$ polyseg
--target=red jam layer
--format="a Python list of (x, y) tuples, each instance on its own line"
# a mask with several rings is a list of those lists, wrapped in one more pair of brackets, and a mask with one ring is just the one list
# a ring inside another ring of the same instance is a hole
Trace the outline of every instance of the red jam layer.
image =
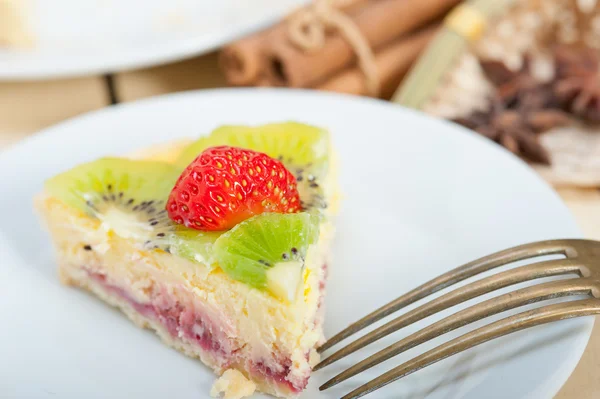
[(258, 375), (267, 380), (273, 381), (279, 385), (285, 385), (291, 392), (300, 393), (308, 384), (309, 377), (308, 375), (298, 384), (292, 384), (287, 378), (291, 370), (290, 366), (291, 362), (286, 358), (287, 362), (282, 362), (283, 370), (279, 371), (274, 370), (262, 362), (251, 362), (251, 367), (250, 369), (253, 374)]
[[(179, 303), (170, 299), (168, 295), (163, 294), (155, 295), (150, 303), (141, 303), (132, 298), (126, 291), (119, 287), (108, 283), (104, 274), (87, 271), (90, 276), (94, 281), (102, 286), (104, 290), (127, 301), (136, 311), (147, 318), (159, 321), (169, 332), (173, 338), (179, 339), (181, 335), (190, 341), (200, 346), (203, 350), (211, 352), (214, 356), (222, 360), (221, 367), (228, 368), (230, 364), (237, 363), (236, 354), (239, 350), (231, 341), (225, 342), (216, 338), (211, 331), (219, 331), (217, 326), (210, 322), (209, 318), (204, 317), (191, 307), (186, 309)], [(262, 362), (250, 362), (250, 368), (251, 372), (274, 382), (279, 385), (283, 385), (292, 392), (297, 393), (301, 392), (308, 383), (309, 376), (300, 382), (292, 383), (287, 378), (291, 370), (291, 363), (290, 359), (284, 359), (276, 371)]]
[(98, 273), (88, 272), (92, 279), (101, 284), (105, 290), (125, 300), (139, 313), (146, 317), (159, 321), (168, 330), (172, 337), (177, 338), (181, 336), (201, 347), (204, 351), (209, 351), (217, 355), (221, 358), (229, 357), (237, 351), (232, 340), (224, 344), (222, 340), (215, 339), (211, 331), (218, 331), (218, 326), (215, 326), (207, 317), (203, 317), (192, 309), (186, 309), (179, 303), (171, 299), (165, 294), (159, 294), (153, 297), (152, 303), (141, 303), (133, 299), (126, 291), (119, 287), (107, 283), (105, 276)]

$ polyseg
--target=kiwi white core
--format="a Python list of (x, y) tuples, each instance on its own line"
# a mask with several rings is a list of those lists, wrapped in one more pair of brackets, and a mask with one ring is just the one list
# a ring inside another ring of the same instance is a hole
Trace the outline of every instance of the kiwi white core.
[(107, 231), (113, 230), (118, 236), (128, 239), (129, 238), (143, 242), (154, 237), (154, 229), (146, 222), (140, 220), (136, 213), (122, 210), (118, 207), (108, 206), (102, 212), (98, 212), (95, 216), (102, 221), (102, 227)]
[(303, 263), (298, 261), (278, 262), (266, 272), (267, 280), (267, 286), (270, 291), (278, 297), (291, 302), (295, 300), (302, 279)]

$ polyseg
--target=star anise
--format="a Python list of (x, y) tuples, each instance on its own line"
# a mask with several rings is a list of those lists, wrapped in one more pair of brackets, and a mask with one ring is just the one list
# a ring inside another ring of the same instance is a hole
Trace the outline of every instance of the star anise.
[(531, 109), (554, 108), (559, 105), (556, 100), (551, 83), (543, 83), (533, 76), (531, 72), (531, 62), (529, 57), (525, 56), (523, 62), (521, 69), (517, 71), (512, 71), (502, 62), (489, 60), (481, 61), (481, 66), (486, 76), (495, 87), (497, 95), (502, 103), (509, 109)]
[(573, 47), (561, 46), (554, 49), (555, 75), (554, 93), (561, 102), (563, 107), (570, 112), (590, 122), (600, 123), (600, 55), (598, 50), (584, 47)]
[(539, 134), (553, 127), (559, 126), (568, 122), (568, 116), (563, 112), (556, 109), (535, 109), (527, 107), (513, 108), (508, 108), (500, 98), (493, 99), (491, 105), (487, 111), (476, 111), (464, 118), (458, 118), (454, 121), (475, 131), (502, 145), (514, 153), (535, 163), (550, 164), (550, 156), (546, 150), (539, 141)]

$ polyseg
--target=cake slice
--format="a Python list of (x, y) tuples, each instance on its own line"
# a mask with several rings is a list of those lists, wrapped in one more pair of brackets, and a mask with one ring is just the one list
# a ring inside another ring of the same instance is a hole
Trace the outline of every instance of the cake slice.
[(119, 308), (139, 326), (153, 329), (167, 345), (200, 360), (220, 375), (231, 368), (253, 382), (260, 391), (280, 397), (296, 397), (306, 386), (314, 363), (317, 359), (316, 347), (322, 342), (323, 301), (333, 228), (332, 219), (336, 206), (337, 190), (328, 133), (318, 128), (295, 123), (281, 123), (254, 127), (224, 126), (194, 142), (173, 144), (138, 153), (132, 158), (106, 158), (76, 167), (48, 180), (36, 203), (50, 233), (56, 251), (61, 281), (90, 291), (109, 304)]

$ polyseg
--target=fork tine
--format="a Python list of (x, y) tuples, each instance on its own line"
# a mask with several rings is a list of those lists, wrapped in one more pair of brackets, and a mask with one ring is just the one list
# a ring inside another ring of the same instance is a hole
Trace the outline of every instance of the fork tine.
[(330, 348), (350, 336), (389, 315), (417, 301), (445, 288), (468, 278), (509, 263), (528, 259), (539, 256), (558, 254), (565, 254), (566, 249), (569, 245), (569, 240), (550, 240), (522, 245), (501, 251), (470, 262), (433, 279), (403, 295), (355, 322), (325, 342), (317, 351), (322, 352)]
[(313, 370), (318, 370), (402, 328), (436, 313), (478, 296), (512, 285), (539, 278), (579, 272), (581, 265), (577, 260), (569, 259), (561, 259), (535, 263), (499, 273), (469, 284), (445, 294), (434, 300), (424, 304), (402, 315), (354, 341), (323, 360), (315, 366)]
[(360, 362), (334, 377), (322, 385), (319, 389), (324, 390), (340, 383), (397, 355), (432, 339), (466, 325), (498, 313), (529, 304), (549, 299), (571, 295), (580, 295), (588, 293), (592, 290), (593, 285), (585, 279), (555, 281), (528, 287), (493, 298), (458, 312), (408, 336)]
[(508, 317), (475, 330), (439, 346), (417, 357), (394, 368), (342, 397), (342, 399), (355, 399), (363, 396), (427, 366), (458, 353), (499, 337), (536, 326), (564, 319), (592, 315), (600, 313), (600, 300), (592, 298), (550, 305), (524, 312)]

